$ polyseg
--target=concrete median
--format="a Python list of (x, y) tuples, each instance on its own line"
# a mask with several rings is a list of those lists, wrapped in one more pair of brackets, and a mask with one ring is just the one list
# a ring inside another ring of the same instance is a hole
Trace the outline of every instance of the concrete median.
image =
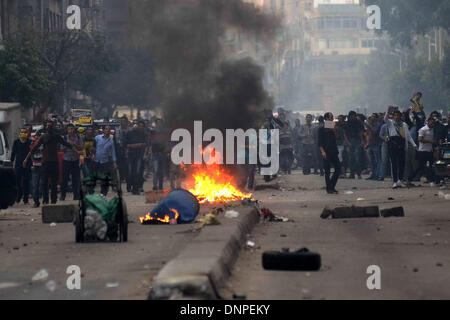
[(259, 219), (259, 214), (256, 209), (245, 207), (233, 208), (240, 213), (239, 218), (229, 219), (219, 215), (221, 225), (205, 226), (200, 233), (177, 257), (170, 261), (160, 271), (156, 277), (149, 295), (149, 299), (166, 299), (185, 298), (218, 299), (219, 295), (216, 290), (231, 273), (232, 267), (238, 256), (242, 244), (246, 240), (246, 236), (252, 229)]

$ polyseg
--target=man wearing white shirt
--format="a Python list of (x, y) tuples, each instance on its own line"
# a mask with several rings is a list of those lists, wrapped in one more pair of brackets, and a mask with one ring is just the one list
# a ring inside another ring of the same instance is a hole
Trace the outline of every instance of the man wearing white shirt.
[[(402, 121), (402, 114), (399, 110), (392, 107), (389, 107), (385, 115), (384, 120), (387, 126), (388, 132), (388, 149), (391, 162), (392, 170), (393, 188), (395, 189), (399, 187), (406, 187), (403, 181), (403, 178), (405, 166), (405, 158), (409, 143), (415, 148), (417, 147), (409, 132), (407, 124)], [(389, 119), (389, 114), (393, 113), (393, 120)]]
[[(433, 155), (433, 145), (436, 144), (434, 135), (435, 119), (431, 117), (427, 120), (427, 124), (418, 131), (419, 141), (419, 148), (416, 154), (417, 159), (419, 163), (418, 167), (416, 171), (411, 173), (410, 178), (412, 177), (419, 176), (419, 178), (427, 167), (427, 178), (431, 186), (434, 186), (434, 182), (435, 178), (432, 166), (434, 160)], [(429, 162), (429, 166), (426, 167), (427, 162)]]

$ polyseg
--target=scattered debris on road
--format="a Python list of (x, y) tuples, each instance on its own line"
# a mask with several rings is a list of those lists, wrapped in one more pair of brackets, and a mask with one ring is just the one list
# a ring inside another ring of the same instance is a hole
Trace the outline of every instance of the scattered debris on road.
[(233, 218), (237, 218), (239, 216), (239, 212), (238, 212), (234, 210), (229, 210), (225, 212), (225, 217), (228, 218), (232, 219)]
[(41, 269), (30, 279), (33, 281), (40, 281), (45, 280), (49, 277), (49, 273), (48, 272), (46, 269)]
[(114, 288), (119, 287), (119, 283), (117, 282), (109, 282), (105, 284), (106, 288)]
[(306, 248), (291, 252), (290, 253), (289, 248), (285, 248), (281, 251), (267, 251), (263, 253), (262, 258), (262, 264), (264, 269), (269, 270), (280, 270), (303, 271), (316, 271), (320, 269), (321, 265), (321, 258), (320, 254), (308, 251), (310, 250)]
[(48, 291), (53, 292), (55, 291), (57, 286), (55, 281), (53, 280), (51, 280), (47, 282), (45, 286)]

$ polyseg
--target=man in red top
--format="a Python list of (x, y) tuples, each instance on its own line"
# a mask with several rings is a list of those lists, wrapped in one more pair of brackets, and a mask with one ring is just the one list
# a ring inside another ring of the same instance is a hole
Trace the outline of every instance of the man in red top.
[(49, 180), (50, 178), (51, 200), (52, 205), (57, 203), (57, 186), (59, 170), (58, 161), (58, 147), (60, 144), (69, 148), (75, 152), (80, 153), (73, 145), (64, 141), (63, 139), (54, 128), (54, 122), (50, 120), (46, 120), (45, 123), (46, 132), (42, 134), (38, 141), (31, 149), (24, 161), (24, 167), (26, 167), (28, 161), (32, 154), (36, 152), (41, 145), (43, 145), (42, 156), (42, 175), (41, 179), (43, 195), (43, 204), (49, 204)]

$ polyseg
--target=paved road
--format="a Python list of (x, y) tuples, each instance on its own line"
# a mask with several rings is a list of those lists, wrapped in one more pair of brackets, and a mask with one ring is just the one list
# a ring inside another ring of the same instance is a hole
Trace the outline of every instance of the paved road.
[[(58, 224), (54, 227), (41, 222), (40, 209), (34, 209), (29, 206), (17, 205), (0, 213), (0, 299), (145, 299), (149, 292), (149, 283), (151, 279), (165, 263), (178, 254), (182, 248), (197, 234), (192, 232), (193, 225), (175, 225), (141, 226), (137, 218), (148, 211), (153, 205), (145, 204), (144, 196), (134, 196), (127, 194), (125, 198), (132, 223), (129, 224), (129, 243), (96, 243), (76, 244), (74, 240), (74, 226), (70, 224)], [(81, 290), (67, 290), (66, 285), (66, 268), (70, 265), (77, 265), (81, 268), (82, 276)], [(50, 275), (46, 281), (32, 282), (31, 277), (41, 269), (46, 269)], [(46, 283), (51, 280), (56, 281), (57, 286), (55, 291), (48, 291)], [(7, 289), (1, 287), (13, 286)], [(107, 287), (108, 283), (114, 287)]]
[[(354, 192), (353, 194), (325, 195), (323, 178), (316, 176), (304, 176), (297, 171), (293, 175), (280, 177), (283, 191), (269, 190), (255, 192), (255, 196), (276, 213), (289, 218), (295, 222), (261, 223), (254, 229), (251, 238), (256, 244), (256, 249), (243, 249), (234, 268), (232, 277), (220, 291), (224, 298), (231, 298), (233, 292), (245, 293), (248, 299), (450, 299), (450, 293), (450, 201), (438, 197), (439, 189), (428, 187), (392, 190), (390, 181), (376, 182), (362, 180), (340, 180), (337, 190)], [(266, 250), (279, 250), (283, 247), (294, 249), (305, 247), (322, 255), (322, 269), (317, 272), (298, 272), (264, 271), (261, 264), (261, 253)], [(342, 205), (365, 205), (374, 204), (383, 208), (404, 205), (406, 218), (375, 218), (335, 220), (331, 219), (323, 220), (319, 216), (325, 205)], [(366, 270), (369, 265), (378, 265), (381, 269), (381, 290), (368, 290), (366, 284), (367, 277)]]

